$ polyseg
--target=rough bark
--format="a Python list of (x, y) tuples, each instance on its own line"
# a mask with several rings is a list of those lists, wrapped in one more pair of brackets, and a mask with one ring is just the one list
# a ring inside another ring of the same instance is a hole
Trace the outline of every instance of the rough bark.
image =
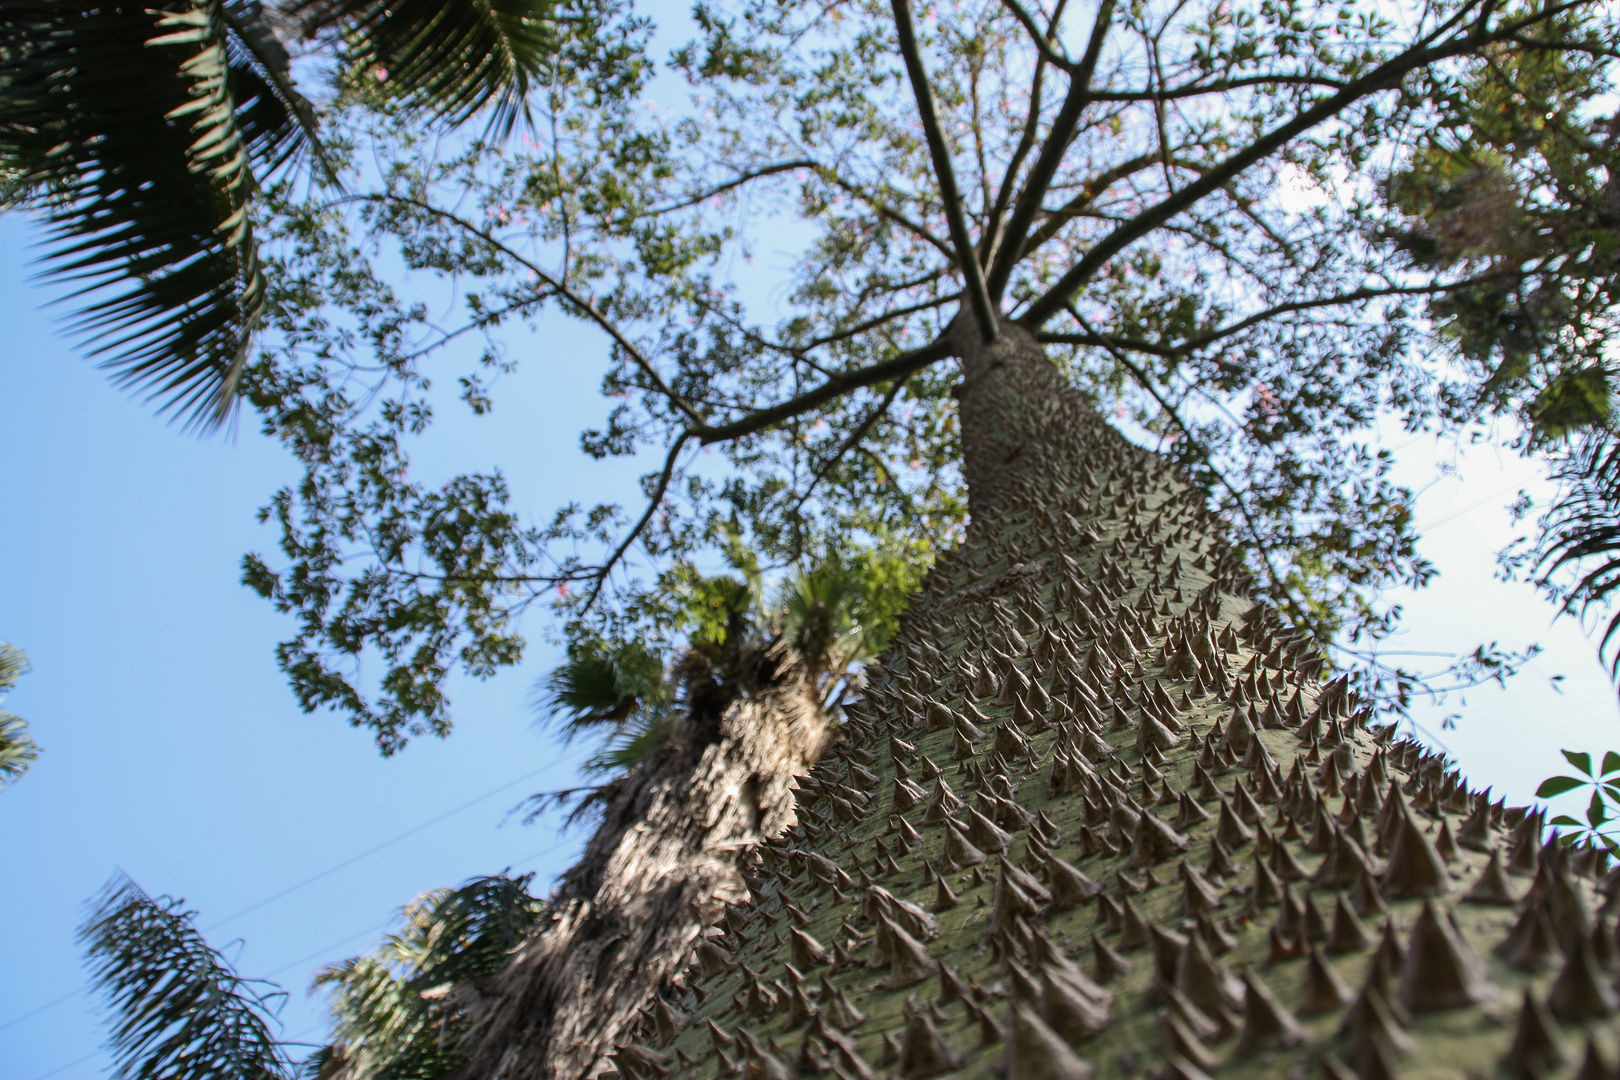
[(1203, 1080), (1211, 1072), (1248, 1077), (1551, 1076), (1575, 1064), (1582, 1034), (1599, 1043), (1580, 1075), (1608, 1076), (1617, 1031), (1613, 922), (1595, 901), (1615, 893), (1599, 852), (1540, 846), (1539, 818), (1495, 805), (1420, 747), (1371, 730), (1343, 681), (1320, 683), (1321, 662), (1244, 596), (1240, 565), (1197, 495), (1154, 455), (1128, 444), (1069, 390), (1028, 339), (1013, 327), (990, 349), (963, 341), (962, 424), (973, 516), (966, 545), (934, 567), (841, 739), (800, 787), (800, 824), (760, 847), (747, 898), (713, 928), (684, 989), (625, 1039), (615, 1061), (625, 1080), (811, 1077), (922, 1080), (941, 1075), (1082, 1080), (1097, 1076)]
[(601, 823), (577, 863), (558, 884), (556, 917), (521, 946), (501, 975), (457, 990), (469, 1020), (462, 1076), (530, 1080), (573, 1080), (595, 1073), (659, 988), (684, 966), (697, 935), (717, 919), (722, 908), (746, 895), (740, 874), (743, 856), (763, 838), (778, 834), (794, 822), (792, 785), (826, 749), (828, 722), (802, 672), (788, 670), (771, 684), (738, 700), (708, 722), (692, 722), (653, 759), (618, 782), (603, 806)]

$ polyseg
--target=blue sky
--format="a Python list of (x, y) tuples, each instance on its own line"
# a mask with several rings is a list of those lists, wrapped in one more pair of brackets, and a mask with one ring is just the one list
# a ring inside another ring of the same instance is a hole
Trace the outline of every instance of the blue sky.
[[(21, 221), (0, 218), (0, 457), (6, 464), (0, 551), (0, 637), (27, 649), (35, 667), (6, 705), (30, 720), (46, 752), (32, 774), (0, 796), (6, 872), (0, 880), (0, 924), (10, 928), (8, 979), (0, 981), (0, 1080), (96, 1077), (106, 1065), (93, 1001), (75, 991), (84, 983), (73, 935), (87, 900), (120, 867), (150, 891), (184, 896), (246, 975), (273, 977), (291, 992), (282, 1013), (289, 1038), (319, 1038), (323, 1005), (304, 993), (317, 966), (369, 947), (399, 905), (421, 891), (507, 867), (535, 873), (542, 890), (570, 861), (582, 837), (501, 821), (523, 794), (573, 785), (585, 747), (565, 748), (530, 724), (529, 684), (555, 660), (535, 620), (526, 664), (489, 683), (454, 686), (456, 731), (447, 741), (418, 740), (393, 760), (379, 759), (368, 737), (327, 714), (300, 714), (275, 667), (271, 650), (291, 625), (237, 583), (242, 553), (272, 548), (275, 536), (255, 523), (254, 510), (296, 473), (280, 450), (246, 429), (231, 440), (187, 437), (119, 394), (60, 337), (27, 275), (30, 253)], [(1506, 691), (1476, 690), (1456, 731), (1439, 731), (1440, 711), (1421, 717), (1475, 778), (1521, 800), (1562, 763), (1557, 749), (1618, 747), (1614, 694), (1578, 624), (1560, 620), (1527, 588), (1492, 581), (1491, 554), (1512, 535), (1502, 507), (1536, 473), (1511, 457), (1396, 437), (1406, 482), (1425, 488), (1417, 520), (1430, 528), (1424, 549), (1443, 571), (1435, 587), (1408, 599), (1408, 628), (1394, 647), (1427, 652), (1540, 639), (1550, 650)], [(520, 505), (538, 510), (612, 491), (631, 502), (635, 464), (587, 462), (577, 450), (578, 430), (603, 412), (595, 391), (605, 357), (601, 343), (581, 327), (564, 322), (523, 343), (522, 369), (499, 388), (495, 421), (476, 425), (450, 412), (422, 456), (428, 466), (505, 467)], [(779, 253), (762, 243), (764, 268), (737, 265), (735, 272), (770, 281)], [(1561, 694), (1547, 680), (1554, 672), (1567, 676)]]
[[(27, 278), (26, 234), (16, 219), (0, 219), (0, 460), (7, 462), (0, 553), (0, 637), (25, 648), (35, 666), (6, 704), (29, 720), (45, 753), (26, 779), (0, 795), (0, 829), (7, 839), (0, 916), (12, 928), (0, 1010), (0, 1078), (28, 1080), (93, 1052), (102, 1038), (90, 1000), (82, 994), (18, 1023), (16, 1018), (83, 985), (73, 933), (87, 900), (120, 867), (149, 891), (182, 896), (202, 913), (201, 922), (248, 974), (273, 976), (292, 992), (283, 1011), (289, 1036), (318, 1037), (322, 1006), (304, 993), (316, 966), (366, 948), (395, 909), (420, 891), (500, 869), (535, 870), (542, 886), (569, 863), (581, 837), (558, 835), (552, 823), (500, 825), (507, 810), (527, 793), (572, 786), (584, 747), (564, 748), (530, 724), (529, 685), (554, 657), (535, 622), (526, 663), (493, 683), (455, 685), (456, 732), (447, 740), (418, 740), (392, 760), (380, 759), (367, 736), (330, 715), (300, 713), (275, 667), (271, 650), (291, 625), (237, 583), (241, 554), (271, 548), (276, 538), (253, 519), (269, 492), (296, 475), (282, 452), (252, 431), (201, 441), (165, 425), (116, 391), (59, 336)], [(576, 449), (582, 402), (593, 401), (604, 350), (584, 333), (563, 325), (503, 388), (499, 408), (522, 424), (473, 426), (450, 419), (429, 455), (509, 468), (526, 504), (548, 508), (577, 495), (629, 484), (635, 469), (586, 462)], [(219, 921), (484, 795), (482, 801), (319, 880), (217, 927)], [(98, 1076), (106, 1060), (98, 1056), (55, 1074), (68, 1078)]]

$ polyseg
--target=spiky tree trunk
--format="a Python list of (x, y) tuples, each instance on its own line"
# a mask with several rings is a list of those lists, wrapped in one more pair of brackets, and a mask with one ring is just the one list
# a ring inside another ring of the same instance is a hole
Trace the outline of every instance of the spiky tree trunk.
[[(1603, 912), (1592, 914), (1600, 855), (1540, 845), (1539, 818), (1494, 806), (1417, 747), (1369, 730), (1342, 682), (1317, 685), (1319, 662), (1238, 593), (1238, 566), (1197, 497), (1152, 455), (1125, 442), (1067, 389), (1033, 343), (1011, 327), (991, 349), (964, 338), (961, 410), (974, 518), (965, 547), (935, 566), (845, 737), (802, 785), (800, 825), (762, 847), (749, 896), (698, 944), (691, 966), (614, 1059), (625, 1077), (842, 1077), (962, 1075), (1077, 1080), (1100, 1074), (1194, 1080), (1219, 1068), (1241, 1076), (1472, 1075), (1548, 1076), (1578, 1051), (1583, 1029), (1612, 1053), (1616, 948)], [(1600, 1060), (1584, 1076), (1612, 1075)]]
[(556, 890), (557, 916), (521, 947), (501, 975), (456, 991), (471, 1023), (464, 1041), (467, 1076), (578, 1078), (600, 1070), (655, 992), (685, 965), (698, 934), (717, 920), (722, 907), (747, 895), (741, 877), (744, 856), (763, 838), (779, 834), (794, 821), (792, 782), (806, 773), (825, 749), (830, 731), (811, 684), (779, 647), (766, 657), (766, 684), (714, 717), (689, 717), (656, 757), (618, 781), (605, 798), (600, 826)]

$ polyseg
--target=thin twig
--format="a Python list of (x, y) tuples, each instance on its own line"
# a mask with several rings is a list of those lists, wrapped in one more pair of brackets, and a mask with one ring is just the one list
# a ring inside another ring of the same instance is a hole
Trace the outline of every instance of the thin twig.
[(395, 202), (414, 207), (452, 224), (477, 237), (530, 272), (573, 306), (583, 312), (617, 343), (653, 384), (655, 388), (694, 424), (700, 426), (706, 423), (705, 418), (667, 384), (648, 358), (608, 319), (596, 308), (594, 300), (579, 295), (548, 272), (483, 229), (452, 212), (409, 196), (389, 193), (350, 196), (338, 201)]
[(795, 517), (817, 485), (848, 452), (862, 440), (881, 416), (885, 414), (904, 385), (903, 380), (897, 380), (882, 399), (857, 428), (850, 433), (834, 453), (827, 458), (811, 479), (803, 492), (788, 511), (789, 518)]
[[(1034, 329), (1065, 309), (1078, 290), (1118, 253), (1229, 182), (1234, 177), (1283, 148), (1298, 135), (1335, 116), (1360, 99), (1398, 86), (1408, 73), (1439, 61), (1467, 53), (1512, 31), (1505, 29), (1490, 33), (1473, 30), (1455, 36), (1445, 44), (1413, 46), (1346, 85), (1342, 90), (1299, 112), (1205, 173), (1202, 177), (1124, 223), (1093, 245), (1082, 259), (1055, 282), (1044, 295), (1031, 304), (1021, 320)], [(1470, 3), (1424, 40), (1431, 40), (1459, 22), (1474, 4)]]
[(581, 610), (581, 614), (588, 612), (600, 595), (612, 571), (652, 518), (662, 503), (675, 470), (681, 449), (691, 437), (690, 433), (682, 432), (672, 443), (662, 470), (643, 515), (608, 558), (596, 571), (596, 581)]
[(887, 361), (832, 376), (820, 385), (772, 406), (754, 411), (731, 423), (690, 428), (688, 434), (699, 439), (705, 445), (729, 440), (758, 431), (815, 408), (854, 389), (911, 375), (950, 355), (948, 343), (942, 337), (923, 347), (901, 353)]

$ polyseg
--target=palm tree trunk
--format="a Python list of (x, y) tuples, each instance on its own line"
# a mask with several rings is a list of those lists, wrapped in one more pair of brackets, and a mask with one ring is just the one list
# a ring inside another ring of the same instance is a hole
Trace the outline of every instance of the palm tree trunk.
[(717, 920), (723, 907), (747, 896), (741, 874), (744, 856), (762, 839), (779, 834), (794, 822), (792, 785), (824, 751), (830, 730), (811, 686), (796, 667), (787, 667), (773, 685), (734, 704), (715, 723), (690, 725), (648, 762), (617, 781), (601, 800), (602, 821), (577, 863), (562, 879), (555, 894), (556, 916), (520, 948), (501, 975), (456, 990), (470, 1023), (463, 1042), (467, 1076), (578, 1078), (597, 1072), (652, 998), (684, 966), (699, 933)]

